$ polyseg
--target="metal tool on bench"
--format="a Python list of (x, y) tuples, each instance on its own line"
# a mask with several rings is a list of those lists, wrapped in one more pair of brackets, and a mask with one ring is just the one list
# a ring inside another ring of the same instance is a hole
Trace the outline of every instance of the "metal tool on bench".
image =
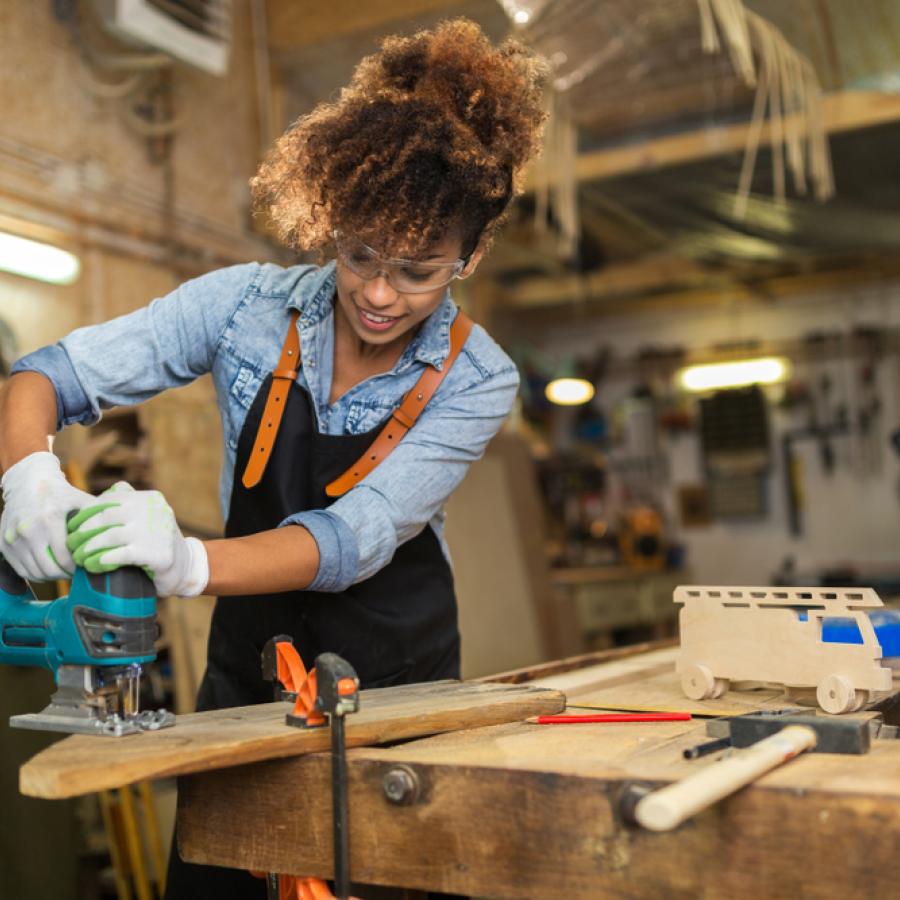
[[(732, 747), (741, 749), (728, 757), (713, 763), (682, 780), (655, 791), (632, 785), (623, 796), (620, 807), (626, 818), (653, 831), (669, 831), (687, 819), (805, 751), (847, 754), (863, 754), (869, 752), (873, 727), (866, 718), (843, 718), (797, 714), (791, 711), (760, 712), (709, 723), (706, 728), (711, 736), (729, 739)], [(721, 733), (727, 725), (728, 734)]]
[[(359, 680), (350, 663), (333, 653), (322, 653), (315, 659), (315, 669), (307, 673), (290, 637), (281, 635), (268, 641), (262, 653), (263, 678), (274, 682), (276, 699), (286, 699), (295, 702), (294, 710), (286, 716), (286, 723), (294, 727), (309, 728), (321, 727), (330, 722), (332, 741), (332, 760), (335, 896), (343, 900), (349, 898), (349, 852), (348, 797), (344, 716), (359, 709)], [(289, 889), (298, 897), (305, 898), (298, 883), (305, 883), (310, 898), (324, 896), (318, 892), (325, 883), (318, 879), (287, 879), (283, 876), (268, 875), (270, 900), (287, 900), (282, 895)]]
[(53, 671), (58, 689), (43, 712), (10, 717), (10, 725), (19, 728), (112, 736), (118, 736), (175, 725), (175, 715), (165, 710), (141, 712), (139, 705), (141, 667), (156, 658), (155, 641), (159, 633), (156, 618), (157, 597), (152, 580), (139, 568), (127, 567), (103, 574), (92, 575), (80, 568), (76, 569), (68, 596), (40, 602), (6, 560), (0, 555), (0, 664), (43, 667)]

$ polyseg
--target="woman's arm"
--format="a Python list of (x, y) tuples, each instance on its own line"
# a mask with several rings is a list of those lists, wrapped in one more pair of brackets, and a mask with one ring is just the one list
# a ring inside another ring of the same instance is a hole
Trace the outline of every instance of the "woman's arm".
[(56, 431), (57, 411), (56, 393), (51, 382), (43, 375), (33, 372), (24, 372), (13, 376), (0, 389), (0, 472), (6, 471), (22, 459), (34, 452), (49, 451)]
[(99, 420), (102, 409), (142, 402), (169, 388), (186, 385), (211, 370), (224, 330), (260, 268), (256, 263), (217, 270), (182, 284), (169, 294), (133, 312), (102, 323), (76, 329), (55, 344), (40, 349), (18, 360), (13, 367), (14, 379), (27, 372), (43, 374), (56, 390), (54, 430), (76, 423), (90, 426)]
[(209, 562), (209, 581), (205, 593), (221, 596), (265, 594), (305, 588), (312, 582), (319, 568), (319, 553), (317, 545), (310, 533), (303, 527), (296, 526), (275, 529), (244, 537), (208, 541), (204, 542)]

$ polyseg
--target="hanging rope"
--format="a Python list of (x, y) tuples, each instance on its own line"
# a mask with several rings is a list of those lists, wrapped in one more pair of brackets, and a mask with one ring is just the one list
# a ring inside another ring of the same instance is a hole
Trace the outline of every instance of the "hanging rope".
[(577, 129), (572, 120), (567, 95), (553, 89), (548, 96), (549, 117), (546, 128), (541, 163), (534, 168), (535, 188), (535, 223), (538, 231), (546, 231), (552, 221), (557, 237), (557, 249), (563, 259), (572, 259), (576, 256), (580, 227), (578, 206), (576, 172), (577, 144)]

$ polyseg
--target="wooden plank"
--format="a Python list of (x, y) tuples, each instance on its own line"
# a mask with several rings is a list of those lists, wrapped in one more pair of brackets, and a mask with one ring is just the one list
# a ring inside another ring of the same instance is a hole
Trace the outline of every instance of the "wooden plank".
[[(179, 716), (173, 728), (115, 739), (90, 736), (70, 736), (32, 758), (20, 770), (20, 791), (29, 796), (56, 799), (122, 786), (138, 781), (326, 750), (330, 745), (330, 729), (303, 730), (285, 725), (285, 715), (292, 707), (286, 703), (275, 703)], [(564, 706), (564, 697), (558, 691), (521, 686), (445, 681), (432, 683), (362, 691), (360, 711), (347, 718), (346, 738), (348, 747), (396, 741), (451, 730), (522, 720), (534, 714), (559, 712)]]
[(517, 684), (534, 681), (541, 678), (557, 675), (603, 663), (634, 656), (654, 650), (676, 645), (675, 639), (670, 639), (607, 649), (540, 664), (535, 666), (518, 669), (487, 676), (479, 680), (491, 682)]
[[(895, 891), (895, 861), (900, 829), (900, 742), (883, 742), (865, 757), (810, 755), (778, 770), (672, 833), (654, 834), (624, 826), (617, 815), (617, 795), (626, 781), (665, 782), (709, 763), (683, 761), (681, 749), (704, 738), (696, 723), (619, 726), (534, 726), (519, 723), (464, 733), (448, 734), (391, 748), (354, 750), (349, 756), (351, 874), (356, 881), (500, 898), (693, 897), (851, 897), (864, 884), (866, 896), (892, 896)], [(180, 785), (179, 829), (181, 854), (190, 861), (329, 877), (332, 873), (329, 756), (316, 755), (184, 778)], [(382, 787), (385, 774), (396, 765), (405, 765), (420, 782), (418, 799), (406, 807), (387, 803)]]
[(680, 679), (675, 670), (675, 661), (680, 649), (677, 645), (623, 658), (611, 663), (600, 664), (534, 679), (530, 683), (535, 686), (551, 687), (566, 693), (568, 707), (617, 710), (686, 712), (701, 716), (739, 715), (763, 709), (781, 709), (804, 704), (788, 696), (778, 687), (740, 684), (717, 700), (693, 700), (686, 697), (680, 686)]

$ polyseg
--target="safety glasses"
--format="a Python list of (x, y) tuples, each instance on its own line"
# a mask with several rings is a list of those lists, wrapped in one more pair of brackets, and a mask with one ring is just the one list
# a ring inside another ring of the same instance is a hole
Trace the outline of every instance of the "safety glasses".
[(357, 238), (346, 236), (335, 231), (334, 235), (338, 259), (355, 274), (366, 281), (382, 275), (395, 290), (401, 293), (425, 293), (447, 285), (464, 271), (468, 260), (458, 259), (451, 263), (437, 263), (387, 257), (383, 256)]

